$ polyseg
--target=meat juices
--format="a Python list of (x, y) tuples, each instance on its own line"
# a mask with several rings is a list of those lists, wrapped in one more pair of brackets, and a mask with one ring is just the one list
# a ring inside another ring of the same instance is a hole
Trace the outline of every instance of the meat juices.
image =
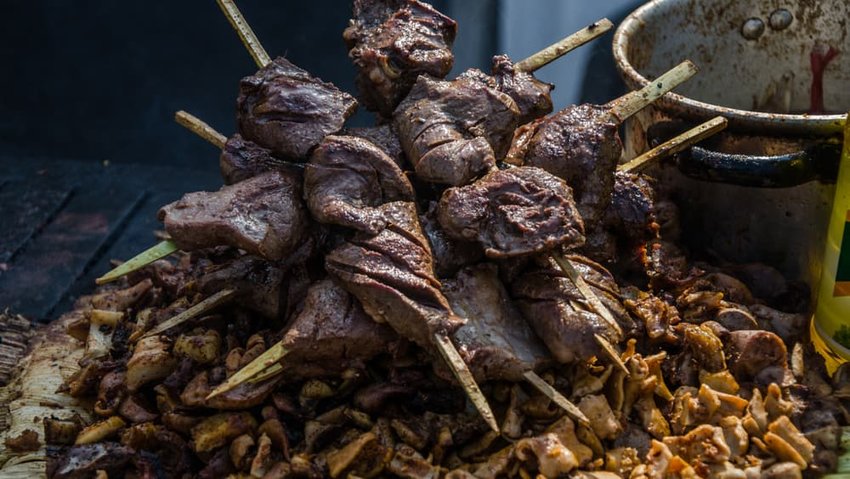
[(302, 311), (294, 318), (280, 341), (287, 352), (282, 361), (286, 376), (290, 381), (296, 378), (310, 378), (338, 374), (351, 367), (363, 368), (366, 361), (390, 350), (390, 344), (399, 340), (394, 331), (385, 325), (377, 323), (366, 314), (358, 301), (333, 280), (327, 279), (312, 284), (307, 293)]
[(278, 57), (253, 75), (243, 78), (240, 83), (240, 93), (237, 100), (237, 124), (239, 133), (246, 139), (270, 150), (274, 156), (295, 160), (306, 160), (310, 150), (326, 136), (340, 131), (346, 119), (356, 111), (357, 103), (355, 99), (332, 84), (321, 81), (283, 58)]
[(573, 201), (570, 187), (562, 180), (539, 168), (529, 167), (519, 167), (490, 173), (471, 185), (447, 189), (441, 198), (438, 209), (438, 219), (447, 235), (457, 239), (479, 242), (484, 248), (487, 256), (493, 258), (505, 258), (537, 253), (560, 246), (567, 248), (579, 246), (584, 243), (584, 224)]
[(240, 134), (235, 134), (227, 140), (220, 156), (219, 164), (222, 177), (226, 185), (234, 184), (273, 169), (282, 168), (291, 168), (295, 166), (272, 156), (269, 150), (243, 138)]
[(462, 77), (450, 82), (437, 80), (421, 76), (405, 99), (399, 105), (393, 116), (393, 124), (398, 134), (404, 151), (419, 178), (424, 181), (455, 186), (466, 184), (481, 175), (495, 168), (495, 159), (503, 157), (510, 143), (519, 113), (516, 103), (509, 96), (494, 89), (472, 77)]
[[(524, 317), (546, 345), (556, 360), (567, 363), (603, 356), (601, 349), (593, 336), (598, 334), (615, 345), (624, 338), (614, 327), (589, 308), (584, 297), (551, 258), (541, 258), (536, 265), (516, 279), (511, 285), (511, 293)], [(620, 324), (627, 326), (629, 316), (619, 301), (619, 288), (610, 273), (598, 264), (577, 255), (568, 255), (568, 259), (587, 282), (598, 298)]]
[(364, 107), (389, 118), (397, 105), (408, 93), (420, 75), (442, 78), (449, 73), (453, 64), (453, 55), (451, 49), (457, 30), (457, 23), (427, 4), (414, 0), (354, 0), (354, 17), (343, 34), (350, 56), (358, 70), (356, 81)]
[(508, 296), (507, 292), (499, 279), (497, 267), (492, 264), (482, 264), (462, 269), (454, 279), (443, 281), (443, 291), (457, 314), (467, 319), (466, 323), (455, 332), (454, 338), (460, 352), (477, 381), (500, 380), (519, 382), (524, 380), (523, 374), (549, 362), (549, 355), (540, 340), (530, 328)]
[(314, 218), (323, 223), (334, 224), (373, 234), (380, 232), (386, 225), (382, 211), (376, 207), (386, 203), (396, 201), (413, 201), (415, 194), (409, 181), (397, 164), (379, 148), (367, 140), (351, 136), (327, 136), (311, 154), (304, 173), (304, 193), (307, 205)]
[(196, 192), (186, 194), (179, 200), (161, 208), (158, 214), (172, 240), (184, 251), (226, 245), (243, 249), (249, 253), (271, 260), (280, 260), (298, 248), (308, 235), (309, 215), (301, 199), (301, 175), (276, 171), (270, 171), (236, 184), (225, 186), (215, 192)]
[(618, 134), (618, 124), (610, 118), (608, 107), (587, 104), (568, 107), (553, 115), (527, 125), (517, 131), (509, 156), (522, 160), (525, 165), (539, 167), (563, 179), (574, 188), (576, 200), (583, 219), (589, 226), (600, 221), (609, 203), (614, 186), (614, 173), (622, 152), (622, 144)]
[(387, 227), (376, 235), (359, 233), (326, 256), (326, 269), (333, 276), (339, 279), (343, 286), (359, 299), (364, 309), (375, 321), (388, 324), (402, 337), (415, 342), (426, 349), (432, 349), (432, 338), (435, 334), (450, 335), (465, 322), (454, 314), (448, 302), (441, 292), (439, 281), (434, 277), (433, 262), (430, 248), (418, 221), (415, 205), (409, 202), (394, 202), (382, 205), (380, 209), (387, 220)]

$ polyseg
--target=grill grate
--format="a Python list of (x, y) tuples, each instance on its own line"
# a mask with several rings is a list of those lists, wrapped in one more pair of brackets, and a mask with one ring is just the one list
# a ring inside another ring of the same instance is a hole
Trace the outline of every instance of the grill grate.
[(34, 320), (50, 321), (68, 309), (79, 296), (91, 292), (95, 278), (110, 268), (109, 261), (113, 258), (125, 259), (154, 244), (153, 230), (160, 227), (155, 216), (159, 206), (178, 198), (186, 191), (217, 188), (221, 183), (214, 166), (201, 172), (185, 169), (121, 164), (105, 166), (98, 163), (51, 159), (28, 159), (0, 157), (0, 311), (6, 309)]

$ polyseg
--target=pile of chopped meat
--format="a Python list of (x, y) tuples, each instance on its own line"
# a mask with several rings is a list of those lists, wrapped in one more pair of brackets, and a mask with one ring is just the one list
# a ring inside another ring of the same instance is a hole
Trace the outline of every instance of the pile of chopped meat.
[[(43, 432), (6, 443), (7, 448), (24, 450), (48, 443), (49, 477), (466, 478), (526, 477), (631, 478), (691, 477), (789, 478), (818, 475), (836, 469), (841, 428), (849, 419), (850, 366), (830, 377), (807, 339), (805, 294), (770, 266), (697, 263), (678, 244), (677, 209), (648, 176), (614, 171), (623, 152), (615, 121), (604, 106), (578, 105), (552, 114), (551, 89), (502, 55), (494, 58), (491, 75), (471, 69), (448, 81), (456, 22), (419, 0), (354, 0), (354, 17), (344, 36), (358, 72), (359, 101), (381, 115), (382, 126), (349, 130), (344, 123), (358, 105), (355, 98), (281, 58), (242, 80), (237, 104), (238, 132), (226, 142), (219, 161), (225, 185), (219, 191), (190, 193), (159, 210), (168, 237), (182, 250), (84, 298), (61, 320), (84, 351), (78, 369), (59, 391), (86, 404), (95, 420), (44, 418)], [(452, 342), (495, 413), (500, 431), (493, 431), (475, 411), (440, 352), (439, 337)], [(277, 353), (256, 375), (219, 395), (211, 392), (270, 350)], [(532, 374), (574, 404), (578, 412), (568, 413), (526, 380)], [(169, 328), (166, 322), (222, 292), (228, 298)]]

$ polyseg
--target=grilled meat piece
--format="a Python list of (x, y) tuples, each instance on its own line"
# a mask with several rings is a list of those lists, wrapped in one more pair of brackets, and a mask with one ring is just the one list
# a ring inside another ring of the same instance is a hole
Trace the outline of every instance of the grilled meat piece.
[(300, 246), (308, 234), (309, 216), (301, 198), (301, 179), (299, 175), (275, 171), (270, 171), (233, 185), (225, 186), (216, 192), (202, 192), (188, 193), (179, 200), (160, 209), (159, 218), (174, 241), (181, 249), (190, 250), (225, 245), (241, 248), (252, 254), (271, 260), (280, 260)]
[(523, 380), (523, 373), (534, 370), (545, 363), (550, 358), (544, 346), (523, 318), (516, 306), (512, 303), (498, 275), (497, 266), (490, 264), (481, 264), (462, 269), (453, 280), (443, 281), (443, 291), (456, 314), (467, 319), (466, 323), (455, 332), (454, 338), (461, 354), (477, 381), (502, 380), (518, 382)]
[(396, 163), (379, 148), (367, 140), (351, 136), (327, 136), (312, 153), (304, 173), (304, 192), (308, 207), (315, 218), (322, 223), (336, 224), (372, 234), (376, 234), (387, 225), (382, 213), (377, 207), (385, 203), (395, 201), (413, 201), (415, 194), (411, 184)]
[(355, 111), (357, 104), (355, 99), (332, 84), (324, 82), (279, 56), (253, 75), (243, 78), (240, 83), (240, 92), (237, 102), (237, 124), (239, 133), (246, 139), (270, 150), (274, 156), (302, 161), (306, 159), (310, 151), (324, 136), (340, 131), (346, 119)]
[[(537, 263), (511, 285), (511, 293), (524, 317), (559, 362), (565, 363), (588, 359), (592, 356), (601, 356), (600, 348), (594, 338), (594, 334), (598, 334), (614, 345), (624, 339), (613, 327), (587, 305), (585, 298), (551, 258), (540, 258)], [(598, 264), (577, 255), (566, 256), (586, 281), (604, 306), (608, 308), (624, 330), (631, 329), (629, 317), (619, 300), (619, 290), (610, 273)]]
[(389, 324), (401, 337), (409, 339), (426, 348), (431, 348), (433, 334), (451, 334), (465, 322), (454, 314), (440, 290), (440, 283), (434, 276), (433, 261), (430, 248), (420, 226), (414, 204), (407, 202), (386, 203), (380, 207), (387, 221), (387, 227), (375, 236), (359, 233), (326, 256), (326, 270), (339, 279), (344, 287), (359, 299), (365, 311), (377, 322)]
[(233, 184), (258, 175), (264, 172), (276, 169), (293, 169), (297, 170), (297, 166), (274, 157), (269, 150), (245, 139), (240, 134), (235, 134), (227, 140), (220, 156), (220, 168), (222, 177), (226, 185)]
[(364, 106), (368, 109), (389, 117), (397, 105), (408, 93), (420, 74), (443, 79), (451, 70), (454, 60), (451, 49), (457, 30), (456, 22), (425, 3), (415, 0), (354, 0), (353, 18), (349, 27), (344, 31), (343, 36), (358, 72), (356, 81)]
[(467, 77), (476, 79), (486, 85), (510, 96), (515, 102), (519, 111), (518, 124), (522, 125), (553, 112), (553, 106), (550, 90), (554, 89), (554, 85), (540, 81), (530, 73), (516, 70), (513, 63), (507, 55), (498, 55), (493, 57), (491, 75), (487, 75), (476, 69), (470, 69), (462, 73), (459, 77)]
[(432, 202), (426, 214), (420, 216), (420, 221), (425, 235), (428, 239), (433, 254), (434, 266), (437, 277), (442, 278), (454, 276), (460, 268), (477, 263), (484, 258), (483, 249), (475, 242), (452, 239), (444, 232), (437, 219), (437, 202)]
[(581, 245), (584, 241), (584, 224), (573, 201), (570, 187), (563, 181), (539, 168), (519, 167), (490, 173), (471, 185), (447, 189), (441, 198), (438, 210), (439, 222), (450, 237), (467, 241), (475, 240), (483, 246), (488, 257), (503, 258), (536, 253), (559, 246), (570, 248)]
[(281, 317), (282, 307), (286, 306), (285, 298), (282, 298), (282, 285), (284, 281), (285, 271), (275, 264), (253, 256), (247, 255), (235, 259), (219, 268), (208, 272), (198, 279), (198, 290), (207, 294), (212, 294), (227, 288), (236, 289), (239, 293), (239, 303), (269, 319), (276, 319)]
[(334, 280), (326, 279), (315, 283), (308, 290), (303, 309), (292, 321), (281, 341), (287, 353), (281, 363), (286, 371), (284, 375), (289, 382), (295, 378), (312, 378), (337, 374), (349, 368), (363, 368), (366, 361), (380, 354), (389, 352), (391, 343), (398, 341), (398, 337), (392, 329), (385, 325), (377, 323), (366, 314), (358, 301)]
[(658, 225), (656, 221), (655, 202), (655, 191), (650, 179), (645, 176), (631, 173), (615, 172), (615, 181), (608, 213), (609, 220), (617, 234), (622, 236), (634, 243), (643, 243), (658, 236)]
[(128, 447), (123, 446), (116, 442), (98, 442), (98, 443), (73, 446), (64, 451), (60, 457), (50, 460), (48, 466), (49, 477), (54, 478), (94, 477), (98, 470), (110, 471), (114, 473), (123, 471), (127, 464), (133, 460), (134, 450)]
[(399, 138), (395, 133), (390, 124), (379, 126), (344, 129), (345, 134), (366, 139), (378, 147), (391, 158), (401, 169), (407, 169), (407, 161), (404, 155)]
[(464, 77), (451, 81), (441, 81), (422, 76), (417, 81), (410, 93), (394, 112), (393, 121), (404, 151), (419, 178), (429, 182), (453, 185), (463, 185), (482, 174), (494, 168), (496, 158), (503, 157), (510, 143), (519, 113), (515, 102), (508, 96), (471, 77)]
[(608, 107), (588, 104), (570, 106), (551, 116), (539, 120), (517, 131), (509, 156), (523, 161), (525, 165), (540, 167), (564, 180), (574, 188), (579, 211), (588, 224), (597, 223), (602, 217), (609, 203), (614, 186), (614, 173), (622, 152), (622, 144), (618, 134), (618, 124), (610, 119)]

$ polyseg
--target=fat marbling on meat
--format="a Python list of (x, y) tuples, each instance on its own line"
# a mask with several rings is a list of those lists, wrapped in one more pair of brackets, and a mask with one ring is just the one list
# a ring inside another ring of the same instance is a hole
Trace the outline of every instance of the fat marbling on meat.
[(274, 170), (235, 184), (226, 186), (215, 192), (196, 192), (186, 194), (179, 200), (161, 208), (158, 215), (172, 239), (181, 249), (190, 250), (226, 245), (243, 249), (249, 253), (271, 260), (280, 260), (298, 248), (308, 235), (309, 215), (301, 199), (302, 182), (301, 175)]
[(376, 207), (386, 203), (396, 201), (412, 201), (414, 197), (413, 187), (397, 164), (379, 148), (366, 139), (350, 136), (331, 136), (325, 138), (312, 153), (304, 173), (304, 192), (307, 205), (314, 217), (320, 222), (340, 225), (375, 235), (387, 225), (382, 211)]
[(444, 192), (438, 207), (438, 219), (448, 236), (467, 241), (477, 241), (483, 246), (488, 257), (495, 258), (504, 258), (537, 253), (560, 246), (567, 248), (578, 246), (584, 243), (584, 224), (573, 201), (571, 189), (564, 181), (541, 169), (532, 167), (516, 167), (492, 172), (468, 186), (451, 188)]
[(420, 74), (442, 79), (452, 68), (454, 58), (451, 49), (457, 30), (456, 22), (425, 3), (415, 0), (354, 0), (353, 17), (343, 36), (358, 72), (356, 82), (365, 107), (389, 117), (397, 105), (408, 93)]
[(431, 349), (434, 334), (449, 335), (463, 324), (464, 320), (454, 314), (447, 300), (440, 290), (440, 284), (434, 275), (432, 253), (419, 223), (415, 204), (408, 202), (385, 203), (381, 207), (388, 226), (376, 235), (359, 233), (326, 255), (326, 268), (331, 275), (337, 278), (344, 287), (359, 299), (365, 311), (376, 321), (389, 324), (401, 337), (415, 342), (426, 349)]
[(278, 57), (255, 73), (242, 79), (240, 83), (240, 91), (237, 101), (237, 127), (242, 137), (270, 150), (275, 156), (298, 161), (305, 161), (310, 150), (326, 136), (341, 131), (346, 119), (355, 111), (357, 104), (355, 99), (332, 84), (324, 82), (286, 60)]

